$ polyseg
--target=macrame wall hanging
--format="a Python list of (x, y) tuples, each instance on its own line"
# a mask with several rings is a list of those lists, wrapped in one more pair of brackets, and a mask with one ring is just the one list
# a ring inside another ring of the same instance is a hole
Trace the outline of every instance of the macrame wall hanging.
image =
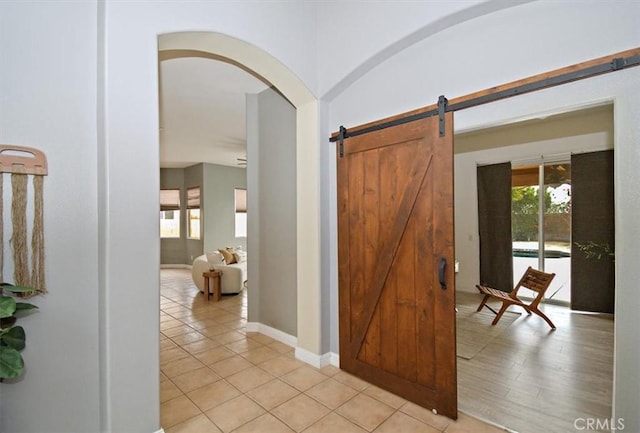
[[(39, 150), (34, 148), (12, 145), (0, 145), (0, 282), (6, 282), (3, 274), (4, 264), (4, 227), (3, 223), (4, 205), (3, 193), (4, 173), (11, 173), (11, 210), (12, 232), (10, 240), (10, 246), (13, 253), (14, 267), (14, 285), (29, 287), (35, 289), (26, 296), (46, 293), (44, 269), (44, 238), (43, 215), (43, 183), (44, 177), (47, 173), (47, 163), (45, 154)], [(31, 230), (31, 244), (30, 249), (28, 243), (27, 205), (28, 197), (28, 179), (32, 177), (34, 198), (33, 205), (33, 224)], [(29, 263), (29, 253), (31, 253), (31, 263)]]

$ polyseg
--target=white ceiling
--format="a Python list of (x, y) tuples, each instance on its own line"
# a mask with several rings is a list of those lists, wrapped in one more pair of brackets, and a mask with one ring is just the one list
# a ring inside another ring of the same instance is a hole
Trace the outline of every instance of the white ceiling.
[(246, 158), (246, 94), (260, 93), (269, 86), (252, 75), (236, 66), (213, 59), (194, 57), (183, 57), (160, 61), (160, 168), (184, 168), (202, 162), (238, 167), (238, 158)]

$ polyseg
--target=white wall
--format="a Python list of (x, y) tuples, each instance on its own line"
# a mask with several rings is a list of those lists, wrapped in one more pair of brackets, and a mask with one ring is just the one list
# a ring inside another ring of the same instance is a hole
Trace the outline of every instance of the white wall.
[[(106, 181), (108, 214), (105, 218), (108, 232), (105, 236), (105, 290), (109, 290), (111, 303), (105, 311), (109, 331), (105, 336), (108, 349), (103, 404), (107, 429), (113, 431), (153, 431), (158, 429), (158, 355), (157, 344), (158, 323), (157, 228), (148, 222), (156, 220), (158, 180), (148, 173), (158, 172), (158, 97), (157, 64), (158, 36), (166, 33), (190, 31), (208, 31), (225, 33), (259, 47), (279, 60), (296, 74), (311, 89), (316, 88), (316, 32), (308, 30), (315, 28), (315, 5), (303, 2), (261, 3), (228, 2), (131, 2), (107, 1), (105, 5), (105, 26), (106, 54), (105, 67), (106, 123), (105, 134), (107, 146)], [(131, 216), (132, 200), (139, 200), (136, 207), (144, 210)], [(131, 327), (125, 318), (137, 316), (136, 327)], [(135, 348), (135, 358), (128, 351)]]
[[(20, 383), (3, 383), (0, 430), (16, 432), (55, 431), (65, 432), (122, 431), (152, 432), (159, 429), (158, 372), (159, 248), (157, 216), (158, 202), (158, 98), (157, 65), (158, 35), (171, 32), (208, 31), (224, 33), (263, 49), (292, 71), (309, 90), (333, 89), (320, 113), (309, 99), (297, 115), (319, 120), (324, 138), (341, 123), (348, 126), (432, 103), (443, 93), (451, 97), (558, 67), (640, 45), (638, 6), (635, 1), (563, 3), (537, 1), (463, 23), (426, 39), (368, 73), (368, 68), (391, 54), (375, 57), (405, 33), (405, 25), (429, 27), (428, 13), (390, 16), (380, 3), (362, 3), (362, 10), (383, 10), (376, 20), (389, 16), (382, 26), (358, 22), (318, 54), (318, 40), (327, 38), (338, 10), (318, 16), (317, 9), (334, 7), (325, 3), (301, 2), (106, 2), (0, 2), (1, 37), (0, 42), (0, 141), (37, 146), (48, 153), (51, 173), (45, 182), (45, 226), (49, 295), (36, 300), (43, 309), (26, 320), (28, 373)], [(640, 430), (636, 412), (640, 361), (634, 348), (640, 345), (632, 318), (640, 299), (634, 291), (640, 278), (636, 263), (640, 234), (635, 218), (640, 212), (640, 193), (625, 186), (639, 184), (637, 143), (640, 139), (639, 71), (628, 71), (463, 112), (457, 116), (459, 131), (601, 100), (615, 100), (617, 185), (617, 273), (619, 292), (616, 307), (616, 412), (629, 417), (628, 430)], [(357, 49), (369, 52), (358, 60), (375, 58), (360, 70), (354, 63), (335, 76), (330, 64), (350, 55), (343, 44), (357, 38)], [(312, 292), (308, 305), (299, 306), (311, 323), (303, 336), (313, 346), (318, 333), (328, 332), (329, 324), (320, 329), (314, 324), (319, 306)], [(296, 199), (313, 190), (318, 167), (314, 166), (314, 151), (296, 157), (311, 179)], [(298, 130), (298, 142), (317, 143), (316, 121), (305, 130)], [(322, 257), (332, 281), (323, 282), (323, 291), (337, 289), (332, 257)], [(330, 220), (322, 234), (323, 245), (335, 246), (335, 221)], [(335, 218), (335, 194), (322, 207), (323, 218)], [(301, 236), (299, 219), (298, 245), (315, 237), (305, 220)], [(316, 272), (313, 254), (302, 270)], [(323, 157), (328, 161), (335, 157), (332, 146)], [(331, 344), (337, 346), (336, 324)], [(326, 70), (319, 79), (319, 62)], [(324, 254), (336, 255), (329, 247)]]
[(51, 175), (45, 181), (45, 222), (49, 295), (37, 300), (43, 309), (25, 321), (28, 330), (27, 375), (17, 384), (3, 383), (0, 430), (63, 432), (126, 431), (152, 432), (159, 429), (158, 342), (159, 281), (158, 198), (158, 99), (157, 64), (158, 34), (190, 30), (219, 31), (253, 44), (278, 59), (314, 91), (317, 86), (316, 39), (316, 7), (307, 2), (258, 3), (234, 2), (106, 2), (1, 2), (1, 136), (3, 141), (38, 146), (49, 154)]
[[(49, 174), (44, 181), (44, 215), (47, 294), (31, 299), (41, 309), (20, 321), (26, 331), (26, 349), (22, 352), (27, 368), (23, 378), (1, 383), (0, 432), (96, 432), (100, 430), (100, 388), (98, 259), (97, 124), (96, 116), (97, 36), (96, 3), (79, 3), (43, 2), (35, 5), (25, 2), (0, 2), (0, 143), (35, 147), (45, 152), (48, 159)], [(5, 280), (13, 281), (13, 264), (8, 246), (10, 235), (10, 201), (4, 201)], [(7, 173), (4, 177), (5, 193), (11, 190)]]
[(431, 1), (373, 2), (369, 1), (351, 2), (324, 2), (318, 8), (319, 31), (322, 36), (318, 42), (318, 56), (319, 94), (324, 99), (331, 100), (368, 72), (370, 68), (385, 61), (401, 50), (435, 34), (443, 29), (489, 13), (515, 6), (532, 0), (491, 1), (483, 0), (429, 0)]
[[(579, 3), (569, 1), (535, 2), (513, 7), (468, 21), (440, 32), (401, 52), (372, 70), (331, 101), (330, 123), (333, 133), (341, 123), (348, 127), (436, 103), (439, 95), (444, 95), (450, 99), (540, 73), (636, 47), (640, 41), (640, 27), (636, 25), (640, 8), (634, 0), (611, 2), (587, 0)], [(458, 114), (456, 121), (456, 132), (465, 131), (476, 125), (487, 126), (486, 120), (477, 117), (471, 118), (471, 109)], [(604, 23), (615, 23), (608, 27), (603, 31)]]
[[(342, 124), (347, 127), (435, 103), (441, 93), (451, 98), (575, 63), (640, 46), (640, 9), (635, 1), (615, 2), (536, 2), (515, 7), (457, 25), (405, 50), (368, 73), (333, 100), (330, 105), (330, 130), (326, 131), (327, 136)], [(640, 109), (640, 68), (635, 68), (466, 110), (456, 113), (456, 132), (464, 131), (576, 108), (604, 101), (615, 101), (616, 193), (616, 236), (617, 254), (616, 343), (616, 358), (614, 388), (614, 415), (625, 418), (625, 426), (630, 431), (640, 431), (640, 416), (636, 413), (640, 381), (636, 373), (640, 368), (640, 354), (627, 348), (640, 346), (640, 334), (633, 331), (637, 324), (631, 306), (640, 304), (640, 293), (636, 290), (640, 272), (633, 262), (640, 253), (640, 230), (634, 222), (640, 205), (640, 194), (635, 186), (640, 180), (636, 167), (640, 162), (640, 154), (637, 150), (640, 137), (640, 125), (637, 120)], [(331, 216), (335, 217), (335, 193), (330, 201), (332, 207)], [(337, 335), (333, 335), (332, 347), (337, 347)], [(336, 290), (337, 282), (332, 280), (332, 290)]]

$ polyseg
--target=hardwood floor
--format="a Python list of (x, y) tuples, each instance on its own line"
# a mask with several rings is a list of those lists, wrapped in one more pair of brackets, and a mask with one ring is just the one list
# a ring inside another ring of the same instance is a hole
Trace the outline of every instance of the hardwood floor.
[[(457, 357), (459, 410), (499, 424), (521, 433), (556, 432), (561, 433), (578, 431), (573, 422), (578, 418), (590, 418), (609, 419), (611, 415), (613, 369), (614, 320), (611, 314), (586, 314), (572, 311), (568, 308), (552, 305), (543, 305), (542, 309), (558, 327), (554, 332), (540, 317), (523, 314), (501, 334), (470, 360)], [(478, 305), (481, 299), (479, 294), (457, 292), (457, 305)], [(523, 311), (514, 306), (509, 311)]]

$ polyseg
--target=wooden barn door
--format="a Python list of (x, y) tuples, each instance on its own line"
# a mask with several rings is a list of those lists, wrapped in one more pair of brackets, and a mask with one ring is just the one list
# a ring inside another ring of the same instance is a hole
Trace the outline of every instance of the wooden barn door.
[(454, 280), (453, 173), (453, 114), (448, 112), (445, 119), (446, 135), (440, 138), (437, 116), (416, 121), (345, 139), (343, 157), (338, 156), (338, 215), (340, 350), (340, 368), (420, 405), (452, 418), (457, 418), (457, 401)]

